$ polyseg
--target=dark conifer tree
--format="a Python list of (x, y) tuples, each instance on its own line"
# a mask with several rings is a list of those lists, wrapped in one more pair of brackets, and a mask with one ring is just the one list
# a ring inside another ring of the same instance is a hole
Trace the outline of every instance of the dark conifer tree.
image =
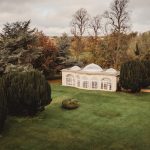
[(127, 63), (122, 64), (120, 74), (120, 83), (122, 87), (123, 88), (129, 90), (131, 90), (133, 92), (139, 92), (143, 86), (144, 82), (144, 81), (147, 77), (146, 70), (145, 66), (139, 61), (128, 61), (130, 62), (125, 62)]

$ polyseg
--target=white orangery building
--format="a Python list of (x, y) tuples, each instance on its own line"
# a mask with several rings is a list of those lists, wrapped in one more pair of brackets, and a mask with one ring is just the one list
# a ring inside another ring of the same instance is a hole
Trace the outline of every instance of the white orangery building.
[(119, 73), (119, 72), (112, 68), (108, 69), (103, 69), (99, 66), (93, 63), (88, 65), (83, 68), (76, 66), (70, 68), (64, 69), (62, 71), (62, 85), (65, 86), (69, 86), (78, 88), (82, 89), (93, 90), (97, 90), (112, 91), (116, 91), (117, 89), (117, 84)]

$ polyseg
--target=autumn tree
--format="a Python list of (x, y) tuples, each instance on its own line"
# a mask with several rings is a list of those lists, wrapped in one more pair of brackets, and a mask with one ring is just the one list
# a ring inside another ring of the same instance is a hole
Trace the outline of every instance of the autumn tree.
[(127, 10), (127, 5), (128, 7), (129, 0), (113, 0), (113, 1), (110, 6), (110, 10), (105, 12), (104, 15), (104, 16), (107, 20), (106, 22), (109, 27), (110, 31), (110, 32), (116, 40), (116, 48), (114, 50), (116, 54), (116, 57), (114, 67), (117, 68), (118, 68), (119, 62), (119, 55), (120, 55), (122, 50), (122, 46), (121, 41), (124, 35), (129, 28), (129, 14)]
[(146, 60), (150, 60), (150, 32), (144, 32), (144, 33), (134, 36), (129, 42), (129, 47), (128, 52), (129, 56), (133, 59)]
[(40, 57), (33, 62), (33, 67), (43, 72), (47, 79), (52, 79), (56, 77), (56, 76), (60, 76), (60, 70), (66, 67), (66, 65), (70, 65), (66, 63), (68, 63), (68, 54), (70, 43), (70, 38), (66, 35), (68, 34), (64, 34), (60, 37), (51, 37), (47, 36), (42, 32), (37, 32), (38, 41), (37, 45), (39, 49), (40, 48), (42, 53), (41, 57)]
[(73, 34), (74, 38), (74, 44), (75, 44), (74, 48), (76, 49), (74, 49), (76, 52), (76, 56), (78, 60), (79, 56), (79, 55), (84, 47), (83, 36), (85, 33), (88, 26), (89, 16), (86, 9), (82, 8), (78, 10), (73, 16), (73, 18), (71, 24), (71, 33)]
[(99, 36), (101, 31), (102, 26), (101, 23), (101, 18), (103, 18), (99, 15), (97, 15), (95, 16), (90, 18), (89, 25), (89, 32), (90, 36), (88, 37), (86, 41), (87, 41), (86, 44), (87, 48), (85, 49), (89, 49), (90, 53), (91, 51), (91, 57), (90, 55), (91, 60), (90, 61), (94, 63), (96, 63), (97, 55), (98, 54), (100, 50), (99, 47), (99, 43), (101, 40)]
[(38, 38), (38, 41), (36, 46), (39, 48), (40, 48), (42, 54), (41, 57), (40, 57), (33, 62), (33, 66), (34, 68), (39, 70), (43, 72), (43, 73), (47, 78), (50, 77), (54, 76), (56, 73), (57, 61), (57, 57), (58, 53), (57, 48), (55, 43), (55, 39), (53, 39), (48, 36), (47, 36), (42, 32), (37, 32), (36, 34)]
[[(123, 39), (122, 44), (123, 42), (124, 47), (124, 49), (119, 52), (116, 51), (116, 47), (117, 43), (116, 35), (112, 34), (113, 35), (109, 35), (105, 37), (104, 37), (103, 41), (100, 44), (100, 48), (102, 52), (102, 60), (104, 60), (105, 64), (108, 64), (105, 66), (110, 67), (112, 67), (118, 69), (119, 69), (121, 63), (125, 61), (126, 57), (127, 53), (126, 55), (126, 50), (128, 45), (125, 45), (124, 43), (127, 43), (126, 39)], [(118, 53), (120, 54), (117, 54)], [(117, 61), (118, 60), (120, 61)]]

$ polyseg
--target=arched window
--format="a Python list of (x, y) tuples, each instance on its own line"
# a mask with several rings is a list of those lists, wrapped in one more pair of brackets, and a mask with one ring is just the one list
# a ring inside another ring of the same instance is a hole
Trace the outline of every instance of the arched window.
[(89, 82), (87, 77), (84, 77), (82, 78), (83, 82), (83, 88), (89, 88)]
[(92, 89), (97, 89), (98, 87), (98, 82), (96, 81), (92, 81)]
[(98, 79), (94, 77), (94, 78), (91, 79), (91, 85), (92, 89), (97, 89), (98, 87)]
[(101, 89), (107, 90), (111, 90), (112, 88), (111, 80), (107, 78), (105, 78), (101, 80)]
[(88, 88), (89, 86), (89, 82), (87, 81), (83, 81), (83, 88)]
[(69, 74), (66, 76), (66, 85), (73, 86), (74, 86), (74, 82), (75, 84), (74, 80), (74, 76)]
[(77, 87), (80, 87), (80, 78), (81, 77), (77, 76)]

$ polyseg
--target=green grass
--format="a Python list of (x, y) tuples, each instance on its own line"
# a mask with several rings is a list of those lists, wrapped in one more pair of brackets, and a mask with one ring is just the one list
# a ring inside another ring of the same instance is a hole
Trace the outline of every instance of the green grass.
[[(0, 150), (150, 150), (150, 94), (146, 93), (135, 94), (119, 93), (115, 93), (95, 91), (88, 91), (76, 89), (75, 88), (63, 87), (58, 84), (52, 84), (52, 92), (53, 102), (41, 113), (37, 116), (33, 118), (27, 118), (10, 117), (7, 119), (5, 129), (3, 133), (3, 137), (0, 138)], [(61, 108), (61, 103), (63, 99), (72, 97), (77, 98), (80, 102), (80, 107), (75, 110), (65, 110)]]

